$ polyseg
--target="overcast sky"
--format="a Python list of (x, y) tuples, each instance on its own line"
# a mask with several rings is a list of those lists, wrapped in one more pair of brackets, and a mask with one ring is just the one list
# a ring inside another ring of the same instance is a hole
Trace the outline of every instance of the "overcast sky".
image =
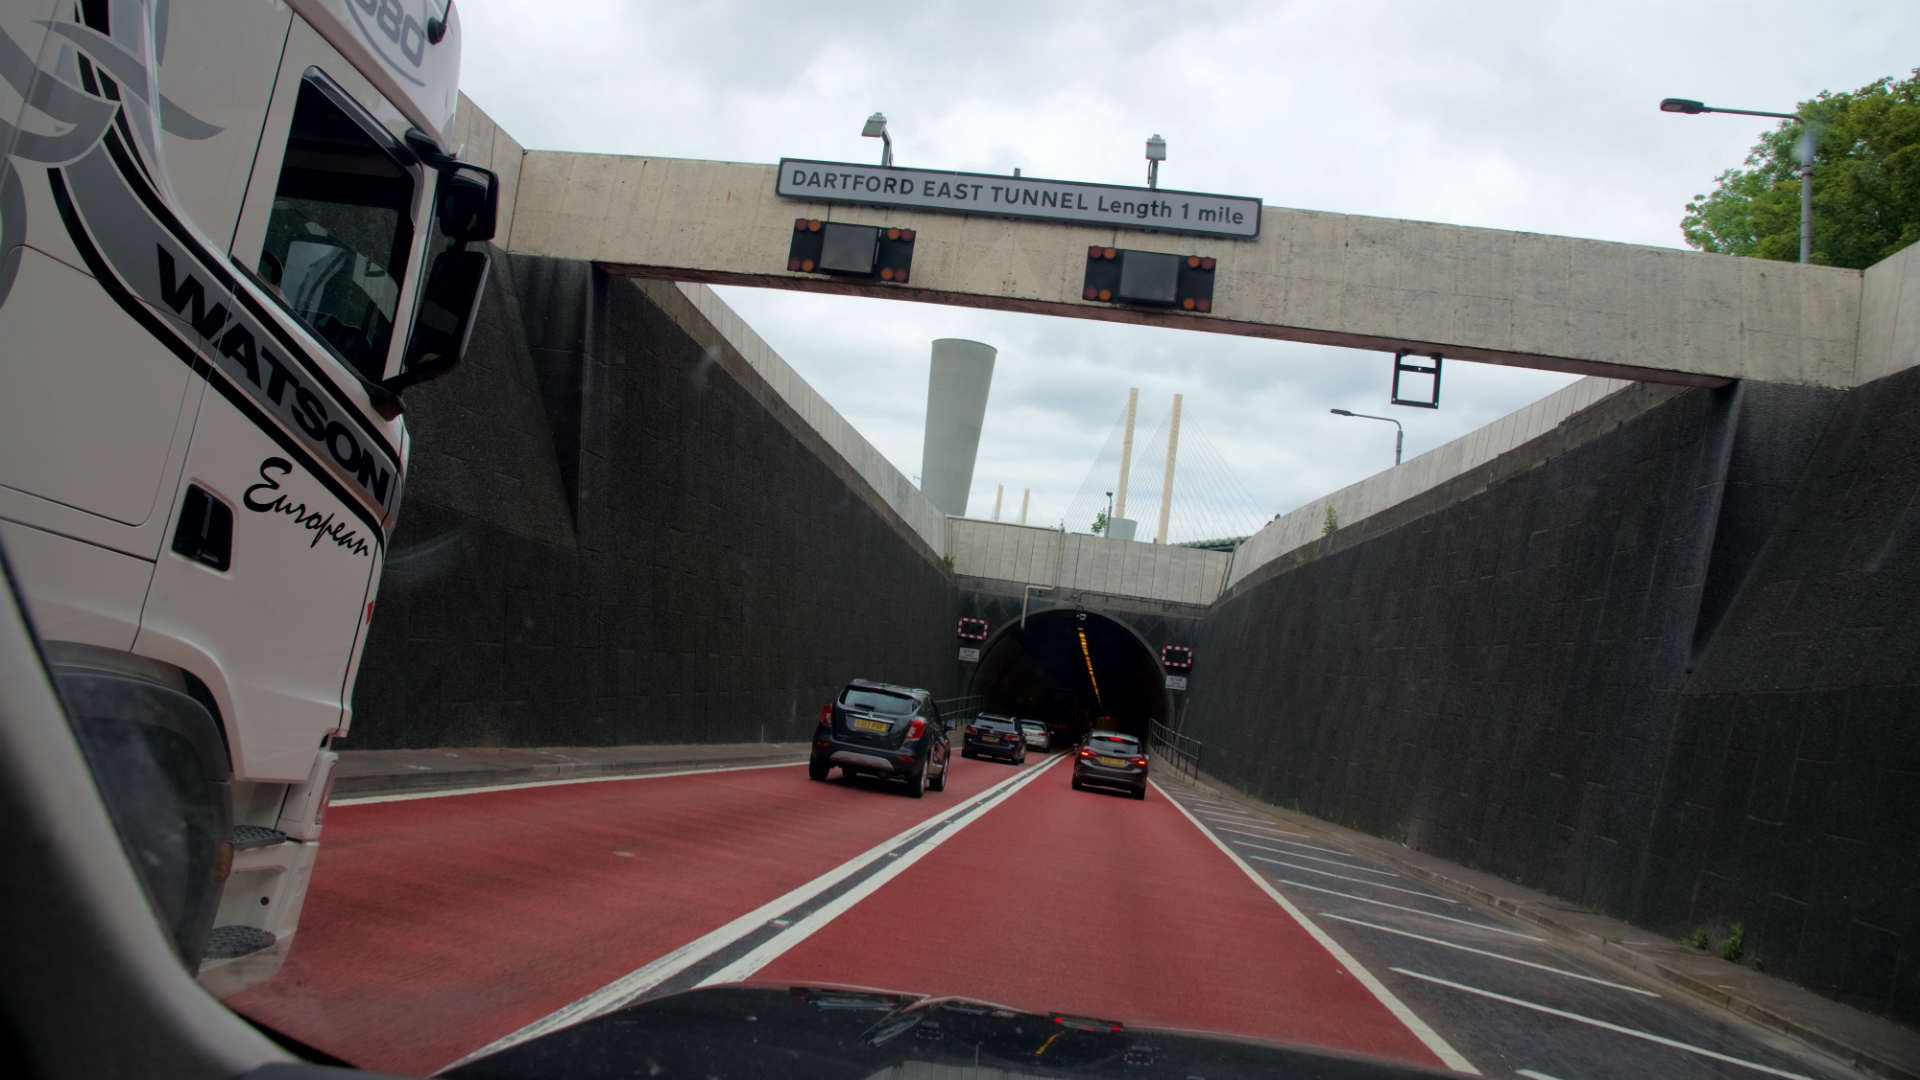
[[(1624, 0), (1329, 0), (1197, 3), (905, 2), (525, 2), (457, 0), (466, 39), (462, 88), (527, 148), (766, 162), (785, 156), (877, 163), (879, 142), (858, 136), (868, 112), (886, 112), (898, 165), (1143, 185), (1143, 140), (1166, 136), (1165, 187), (1259, 197), (1270, 205), (1684, 247), (1677, 224), (1686, 202), (1742, 158), (1771, 122), (1738, 116), (1672, 116), (1656, 111), (1659, 98), (1684, 95), (1727, 107), (1785, 111), (1822, 90), (1848, 90), (1920, 65), (1920, 3), (1910, 0), (1628, 2)], [(1175, 540), (1213, 531), (1237, 507), (1241, 520), (1291, 509), (1391, 464), (1392, 426), (1328, 415), (1330, 406), (1395, 416), (1405, 424), (1409, 459), (1566, 385), (1570, 376), (1450, 361), (1438, 412), (1390, 406), (1387, 354), (911, 303), (727, 287), (723, 297), (906, 475), (918, 476), (930, 340), (952, 335), (999, 348), (969, 514), (990, 516), (996, 484), (1006, 484), (1008, 519), (1031, 487), (1030, 521), (1084, 531), (1118, 470), (1113, 435), (1131, 385), (1142, 388), (1135, 480), (1158, 486), (1159, 461), (1145, 462), (1174, 392), (1184, 393), (1182, 463), (1174, 498)]]

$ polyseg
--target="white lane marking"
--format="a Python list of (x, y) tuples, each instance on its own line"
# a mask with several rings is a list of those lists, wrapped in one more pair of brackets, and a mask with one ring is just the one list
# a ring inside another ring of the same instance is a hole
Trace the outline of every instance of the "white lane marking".
[[(1357, 864), (1340, 860), (1323, 858), (1301, 854), (1286, 848), (1279, 848), (1243, 841), (1237, 841), (1238, 846), (1326, 864), (1386, 877), (1401, 877), (1397, 873), (1375, 869)], [(1313, 850), (1331, 850), (1311, 847), (1313, 845), (1293, 845), (1297, 847), (1306, 847)], [(1287, 841), (1275, 841), (1280, 844)]]
[(1415, 1014), (1349, 953), (1291, 902), (1224, 842), (1154, 781), (1150, 780), (1150, 784), (1276, 903), (1320, 945), (1325, 949), (1449, 1068), (1465, 1074), (1481, 1075), (1476, 1068), (1423, 1020)]
[(1322, 911), (1323, 916), (1356, 925), (1482, 956), (1653, 998), (1662, 997), (1658, 993), (1543, 964), (1501, 954), (1366, 921)]
[(805, 758), (760, 764), (674, 770), (670, 771), (507, 783), (505, 784), (329, 799), (330, 807), (350, 806), (466, 795), (489, 792), (620, 781), (628, 781), (776, 768), (792, 767), (804, 763)]
[(1215, 817), (1245, 817), (1254, 821), (1266, 822), (1272, 820), (1267, 817), (1246, 811), (1237, 811), (1228, 807), (1200, 807), (1200, 813), (1209, 813)]
[(1218, 831), (1243, 836), (1252, 837), (1258, 839), (1275, 839), (1286, 837), (1306, 838), (1307, 834), (1274, 829), (1261, 829), (1255, 830), (1253, 826), (1231, 827), (1217, 825)]
[(1260, 855), (1250, 855), (1251, 859), (1300, 871), (1346, 881), (1435, 900), (1457, 906), (1458, 901), (1441, 895), (1392, 885), (1315, 868)]
[(1558, 1078), (1530, 1069), (1520, 1069), (1516, 1071), (1516, 1075), (1529, 1078), (1529, 1080), (1558, 1080)]
[(836, 898), (731, 963), (705, 978), (697, 986), (704, 987), (744, 981), (891, 881), (928, 854), (1016, 793), (1059, 760), (1055, 758), (1027, 772), (1013, 784), (972, 808), (938, 836), (918, 846)]
[(1651, 1033), (1481, 989), (1394, 966), (1392, 971), (1403, 975), (1505, 1003), (1585, 1024), (1761, 1072), (1794, 1080), (1812, 1080), (1805, 1076)]
[(1341, 897), (1359, 902), (1407, 912), (1427, 917), (1537, 942), (1544, 942), (1544, 938), (1491, 925), (1439, 914), (1304, 883), (1281, 878), (1282, 883), (1300, 888)]
[(1016, 783), (1030, 779), (1046, 766), (1034, 770), (1022, 769), (955, 806), (915, 823), (867, 851), (714, 930), (659, 957), (632, 972), (523, 1027), (488, 1044), (435, 1071), (440, 1072), (550, 1032), (628, 1005), (669, 979), (764, 927), (771, 920), (810, 900), (877, 862), (914, 834), (964, 813)]
[[(1269, 838), (1272, 842), (1286, 845), (1290, 848), (1302, 848), (1346, 857), (1350, 859), (1360, 857), (1346, 850), (1305, 843), (1301, 841), (1277, 838)], [(1260, 846), (1248, 844), (1247, 846)]]

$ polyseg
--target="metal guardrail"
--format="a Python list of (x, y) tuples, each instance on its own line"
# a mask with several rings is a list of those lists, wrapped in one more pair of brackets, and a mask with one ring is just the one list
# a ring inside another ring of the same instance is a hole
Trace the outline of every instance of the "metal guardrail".
[(934, 703), (949, 731), (957, 730), (963, 721), (972, 717), (985, 703), (986, 699), (984, 695), (964, 696), (936, 699)]
[(1200, 740), (1180, 734), (1163, 724), (1150, 720), (1149, 741), (1150, 752), (1163, 761), (1177, 773), (1197, 782), (1203, 746)]

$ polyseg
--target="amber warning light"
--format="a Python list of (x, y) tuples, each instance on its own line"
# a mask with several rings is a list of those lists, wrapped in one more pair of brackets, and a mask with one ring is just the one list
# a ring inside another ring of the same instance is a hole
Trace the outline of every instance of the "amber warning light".
[(1212, 312), (1216, 259), (1211, 256), (1140, 251), (1095, 245), (1088, 248), (1082, 297), (1089, 302), (1162, 307), (1203, 314)]
[(862, 225), (801, 218), (795, 220), (787, 269), (792, 272), (872, 279), (893, 283), (904, 283), (909, 280), (916, 232), (909, 228)]

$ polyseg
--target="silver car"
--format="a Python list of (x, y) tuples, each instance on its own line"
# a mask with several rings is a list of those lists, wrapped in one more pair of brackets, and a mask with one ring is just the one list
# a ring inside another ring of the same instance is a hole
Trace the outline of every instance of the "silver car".
[(1050, 732), (1046, 725), (1040, 721), (1022, 718), (1018, 720), (1018, 725), (1026, 743), (1029, 748), (1044, 752), (1050, 749)]

